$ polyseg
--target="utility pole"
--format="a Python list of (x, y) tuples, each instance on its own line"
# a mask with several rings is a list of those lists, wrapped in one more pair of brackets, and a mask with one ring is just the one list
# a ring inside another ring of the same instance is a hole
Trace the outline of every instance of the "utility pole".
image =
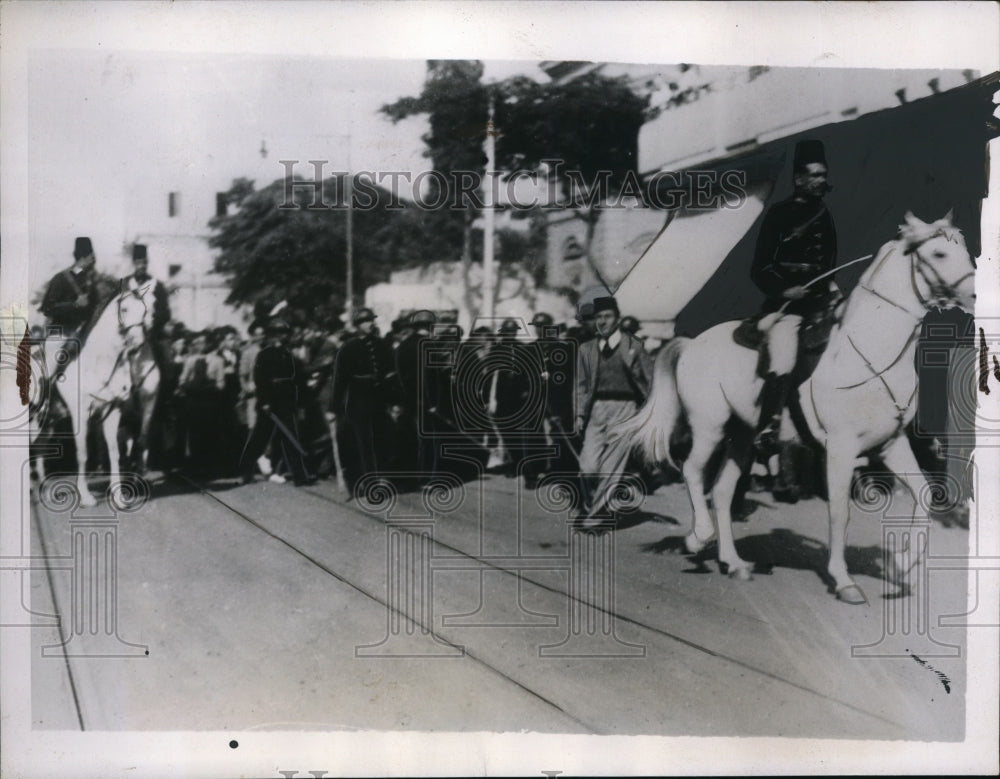
[(346, 226), (346, 296), (345, 311), (349, 325), (351, 325), (354, 306), (353, 232), (353, 172), (351, 166), (351, 136), (350, 132), (347, 136), (347, 172), (345, 178), (345, 194), (347, 201)]
[(495, 173), (495, 154), (494, 97), (491, 90), (489, 100), (488, 119), (486, 127), (486, 180), (490, 191), (486, 193), (484, 221), (483, 272), (483, 302), (482, 313), (489, 323), (494, 317), (494, 286), (494, 259), (495, 205), (492, 200), (493, 194), (493, 177)]

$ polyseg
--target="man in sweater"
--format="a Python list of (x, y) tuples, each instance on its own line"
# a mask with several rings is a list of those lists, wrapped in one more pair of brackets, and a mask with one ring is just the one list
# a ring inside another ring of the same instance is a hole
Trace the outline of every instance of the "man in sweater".
[(628, 446), (613, 435), (623, 421), (631, 417), (648, 395), (652, 374), (652, 361), (639, 340), (619, 328), (620, 313), (614, 297), (602, 297), (595, 300), (593, 306), (596, 337), (580, 345), (577, 357), (576, 392), (576, 432), (584, 438), (580, 458), (581, 484), (584, 503), (581, 517), (586, 524), (603, 522), (611, 518), (607, 506), (609, 496), (624, 472), (629, 456)]

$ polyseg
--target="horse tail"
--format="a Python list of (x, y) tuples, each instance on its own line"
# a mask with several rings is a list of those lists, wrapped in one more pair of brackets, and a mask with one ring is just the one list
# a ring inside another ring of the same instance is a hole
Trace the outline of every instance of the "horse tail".
[(656, 357), (650, 394), (634, 416), (624, 422), (620, 429), (620, 436), (630, 442), (632, 448), (638, 449), (650, 463), (668, 462), (673, 468), (679, 468), (670, 453), (670, 440), (683, 411), (677, 389), (676, 376), (677, 364), (690, 338), (675, 338), (665, 345)]

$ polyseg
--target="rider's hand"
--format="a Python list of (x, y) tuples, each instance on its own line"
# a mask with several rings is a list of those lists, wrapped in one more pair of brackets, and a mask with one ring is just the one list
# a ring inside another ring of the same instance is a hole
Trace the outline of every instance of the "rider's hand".
[(784, 291), (783, 296), (790, 300), (798, 300), (806, 296), (808, 291), (805, 286), (797, 285)]
[(582, 435), (584, 431), (585, 426), (585, 420), (583, 416), (577, 416), (575, 422), (575, 433), (578, 435)]
[(89, 296), (85, 293), (81, 293), (76, 299), (76, 306), (83, 308), (89, 304)]

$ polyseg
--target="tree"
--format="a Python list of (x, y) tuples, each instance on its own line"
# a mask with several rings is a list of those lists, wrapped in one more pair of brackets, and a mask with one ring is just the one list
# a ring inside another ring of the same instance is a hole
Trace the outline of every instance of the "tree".
[[(424, 156), (431, 160), (433, 170), (448, 175), (461, 171), (467, 171), (481, 178), (485, 171), (484, 141), (489, 99), (487, 88), (482, 82), (483, 66), (480, 61), (450, 60), (430, 60), (427, 64), (427, 73), (421, 93), (415, 97), (405, 97), (381, 107), (381, 112), (394, 123), (416, 115), (428, 115), (429, 131), (421, 137), (426, 146)], [(437, 223), (445, 236), (460, 236), (460, 243), (453, 247), (461, 258), (464, 283), (464, 304), (474, 318), (478, 310), (469, 279), (474, 256), (473, 223), (478, 215), (468, 195), (463, 193), (461, 201), (434, 211), (427, 218)], [(429, 202), (436, 201), (438, 193), (434, 192), (425, 199)]]
[[(313, 321), (334, 321), (345, 308), (346, 262), (346, 220), (344, 179), (342, 175), (325, 179), (318, 193), (309, 181), (293, 185), (294, 180), (278, 180), (258, 191), (248, 179), (236, 179), (226, 194), (229, 202), (237, 207), (233, 213), (213, 218), (208, 224), (213, 231), (209, 245), (220, 250), (213, 269), (229, 278), (231, 286), (227, 302), (234, 304), (272, 304), (284, 298), (292, 311), (301, 312)], [(420, 264), (433, 258), (433, 252), (441, 250), (442, 241), (422, 219), (416, 207), (393, 202), (388, 191), (370, 184), (355, 187), (356, 203), (353, 236), (356, 284), (361, 288), (387, 279), (390, 271), (408, 264)]]
[(509, 171), (524, 169), (536, 170), (544, 164), (562, 187), (566, 203), (586, 224), (584, 255), (599, 279), (600, 274), (591, 259), (591, 244), (602, 207), (626, 192), (641, 193), (636, 167), (639, 129), (651, 115), (649, 97), (636, 94), (625, 77), (611, 78), (592, 71), (567, 82), (539, 83), (525, 77), (512, 78), (499, 85), (496, 118), (499, 133), (498, 159), (502, 167)]

